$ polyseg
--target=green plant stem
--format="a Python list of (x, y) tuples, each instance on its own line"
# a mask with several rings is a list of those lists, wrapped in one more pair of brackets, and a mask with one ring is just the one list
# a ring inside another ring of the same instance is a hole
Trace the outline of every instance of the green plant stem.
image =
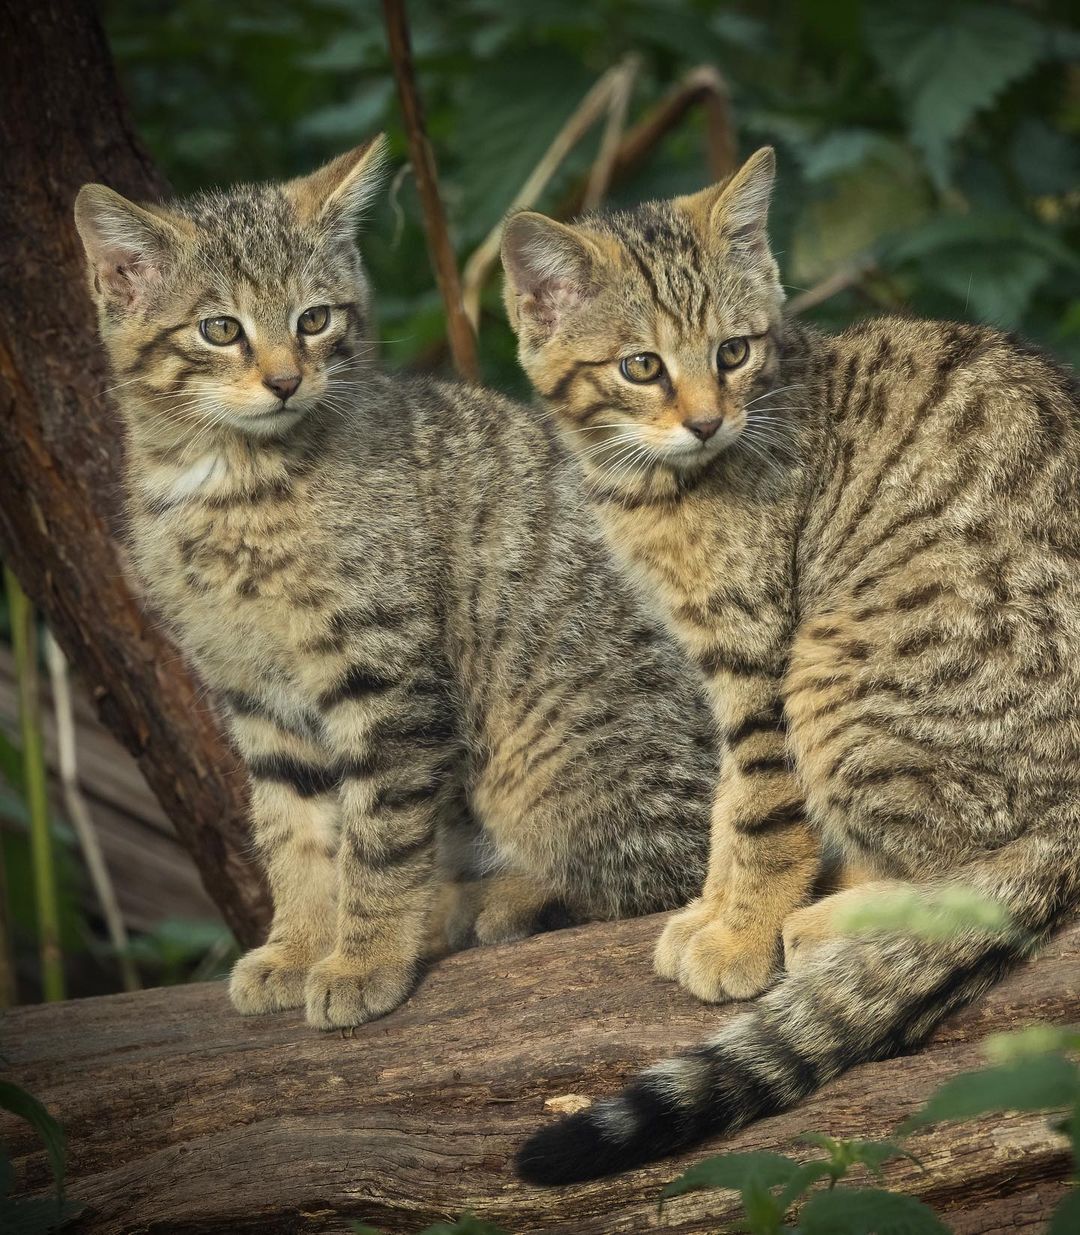
[(30, 821), (30, 839), (38, 928), (43, 992), (46, 1002), (64, 999), (64, 976), (60, 937), (59, 903), (51, 832), (49, 822), (45, 761), (43, 752), (33, 609), (13, 572), (5, 565), (4, 574), (9, 606), (17, 679), (27, 804)]

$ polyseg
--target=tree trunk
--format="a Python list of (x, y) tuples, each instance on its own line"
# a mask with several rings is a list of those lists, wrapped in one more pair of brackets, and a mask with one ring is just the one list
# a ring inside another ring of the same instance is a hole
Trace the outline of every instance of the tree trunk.
[(166, 188), (132, 131), (94, 6), (79, 0), (0, 0), (0, 287), (0, 555), (14, 570), (89, 687), (105, 723), (132, 752), (198, 866), (205, 886), (242, 943), (254, 942), (268, 918), (266, 892), (248, 854), (244, 780), (194, 677), (133, 590), (120, 541), (121, 426), (104, 393), (108, 385), (85, 280), (82, 251), (72, 220), (73, 199), (82, 182), (100, 180), (137, 199), (160, 196)]
[[(553, 1115), (550, 1100), (610, 1093), (635, 1070), (711, 1033), (734, 1011), (704, 1006), (651, 974), (649, 959), (658, 917), (558, 932), (504, 947), (469, 951), (437, 965), (405, 1007), (349, 1036), (318, 1034), (295, 1013), (243, 1020), (230, 1010), (222, 987), (214, 983), (23, 1009), (0, 1018), (0, 1050), (14, 1080), (36, 1094), (66, 1127), (70, 1158), (68, 1196), (86, 1207), (77, 1232), (342, 1232), (350, 1218), (402, 1233), (468, 1210), (517, 1234), (601, 1235), (648, 1230), (706, 1235), (737, 1215), (730, 1193), (695, 1193), (656, 1208), (662, 1185), (709, 1152), (768, 1148), (808, 1157), (797, 1136), (807, 1129), (844, 1137), (887, 1137), (943, 1079), (981, 1064), (979, 1042), (987, 1033), (1036, 1020), (1080, 1020), (1080, 926), (1064, 934), (976, 1007), (950, 1020), (922, 1054), (858, 1068), (794, 1111), (766, 1120), (727, 1140), (630, 1174), (552, 1191), (516, 1183), (509, 1162), (522, 1136)], [(905, 1160), (886, 1167), (888, 1187), (926, 1199), (958, 1235), (1040, 1232), (1068, 1184), (1067, 1144), (1038, 1113), (943, 1126), (909, 1138), (926, 1171)], [(12, 1120), (0, 1121), (0, 1139), (13, 1150), (18, 1188), (46, 1189), (49, 1176), (44, 1153), (32, 1134)]]

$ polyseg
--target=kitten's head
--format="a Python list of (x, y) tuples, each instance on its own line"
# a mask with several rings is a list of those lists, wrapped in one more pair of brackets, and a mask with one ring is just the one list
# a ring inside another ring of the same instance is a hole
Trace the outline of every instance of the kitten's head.
[(84, 185), (75, 202), (75, 221), (86, 251), (91, 287), (120, 402), (138, 424), (172, 441), (217, 430), (263, 437), (279, 437), (315, 407), (347, 404), (348, 384), (367, 354), (369, 292), (353, 237), (360, 212), (376, 188), (385, 141), (381, 138), (345, 154), (311, 175), (279, 185), (244, 186), (163, 205), (136, 205), (100, 184)]
[(533, 383), (595, 463), (611, 460), (627, 468), (657, 463), (681, 470), (698, 467), (738, 440), (747, 425), (747, 405), (774, 384), (778, 362), (777, 339), (783, 294), (766, 235), (767, 210), (774, 176), (774, 155), (767, 147), (757, 152), (728, 180), (691, 196), (642, 205), (630, 212), (588, 217), (570, 226), (528, 211), (509, 218), (503, 240), (507, 308), (518, 335), (520, 360)]

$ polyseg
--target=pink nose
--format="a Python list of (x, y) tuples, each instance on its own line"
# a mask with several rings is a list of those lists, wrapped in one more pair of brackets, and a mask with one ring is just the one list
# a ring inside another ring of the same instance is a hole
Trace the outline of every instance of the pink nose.
[(686, 421), (685, 426), (691, 433), (701, 441), (705, 442), (715, 434), (723, 422), (719, 417), (715, 419), (701, 419)]
[(293, 395), (300, 385), (301, 379), (300, 374), (285, 374), (264, 377), (264, 385), (276, 395), (284, 401)]

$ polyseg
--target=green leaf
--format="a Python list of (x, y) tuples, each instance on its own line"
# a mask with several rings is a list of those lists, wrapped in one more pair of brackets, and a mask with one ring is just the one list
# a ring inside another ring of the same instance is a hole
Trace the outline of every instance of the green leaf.
[(297, 125), (297, 130), (301, 135), (332, 142), (358, 144), (371, 136), (372, 132), (382, 126), (393, 96), (393, 85), (390, 79), (370, 81), (347, 102), (325, 107), (307, 114)]
[(438, 1223), (424, 1229), (419, 1235), (509, 1235), (503, 1229), (477, 1218), (473, 1214), (466, 1213), (459, 1218), (457, 1222), (451, 1224), (443, 1223)]
[(778, 1185), (787, 1185), (800, 1167), (792, 1158), (770, 1152), (757, 1152), (720, 1155), (703, 1160), (690, 1168), (681, 1176), (666, 1186), (661, 1194), (663, 1198), (700, 1190), (725, 1189), (740, 1191), (755, 1187), (768, 1189)]
[(1075, 1235), (1080, 1229), (1080, 1187), (1074, 1186), (1066, 1194), (1052, 1216), (1045, 1235)]
[(799, 213), (790, 248), (790, 277), (794, 283), (805, 286), (833, 272), (840, 266), (880, 246), (884, 238), (897, 233), (905, 234), (926, 219), (930, 204), (925, 176), (912, 153), (899, 147), (890, 147), (886, 156), (879, 149), (857, 167), (836, 174), (820, 185), (820, 195), (808, 201)]
[(785, 1212), (791, 1205), (808, 1191), (814, 1183), (826, 1178), (838, 1179), (837, 1169), (832, 1162), (818, 1159), (800, 1165), (776, 1198), (781, 1213)]
[(875, 1189), (855, 1190), (843, 1188), (815, 1194), (800, 1212), (799, 1228), (803, 1235), (949, 1235), (948, 1230), (926, 1205), (914, 1198)]
[(1059, 1054), (1031, 1056), (1012, 1063), (960, 1075), (947, 1082), (933, 1094), (923, 1108), (901, 1126), (901, 1132), (940, 1121), (961, 1120), (1003, 1111), (1032, 1111), (1059, 1110), (1072, 1104), (1080, 1091), (1080, 1071), (1072, 1062)]
[(17, 1085), (0, 1080), (0, 1107), (31, 1124), (44, 1144), (48, 1155), (58, 1194), (62, 1195), (66, 1158), (66, 1148), (64, 1132), (58, 1123), (38, 1100)]
[(1029, 1026), (1019, 1030), (991, 1035), (984, 1042), (982, 1048), (985, 1055), (994, 1063), (1005, 1063), (1042, 1054), (1080, 1051), (1080, 1029), (1040, 1024)]
[(867, 6), (867, 40), (885, 78), (894, 86), (904, 103), (913, 141), (926, 153), (932, 172), (941, 185), (947, 180), (948, 148), (976, 113), (990, 105), (1011, 83), (1028, 74), (1049, 50), (1049, 41), (1038, 21), (1017, 7), (990, 3), (942, 4), (927, 0), (899, 5), (876, 4)]
[(1080, 154), (1075, 136), (1034, 117), (1027, 117), (1017, 128), (1012, 144), (1012, 160), (1015, 171), (1026, 193), (1033, 195), (1066, 194), (1080, 182)]
[[(937, 889), (903, 890), (882, 894), (871, 903), (860, 905), (838, 917), (837, 926), (844, 933), (859, 934), (883, 930), (914, 934), (924, 938), (948, 938), (962, 931), (996, 932), (1008, 928), (1010, 916), (1003, 905), (970, 888), (955, 885)], [(999, 265), (995, 259), (994, 268), (996, 274)]]
[(831, 131), (819, 141), (809, 141), (800, 145), (797, 150), (802, 161), (804, 175), (811, 182), (822, 181), (849, 171), (865, 163), (873, 156), (895, 157), (898, 153), (896, 144), (881, 134), (865, 129), (840, 129)]

